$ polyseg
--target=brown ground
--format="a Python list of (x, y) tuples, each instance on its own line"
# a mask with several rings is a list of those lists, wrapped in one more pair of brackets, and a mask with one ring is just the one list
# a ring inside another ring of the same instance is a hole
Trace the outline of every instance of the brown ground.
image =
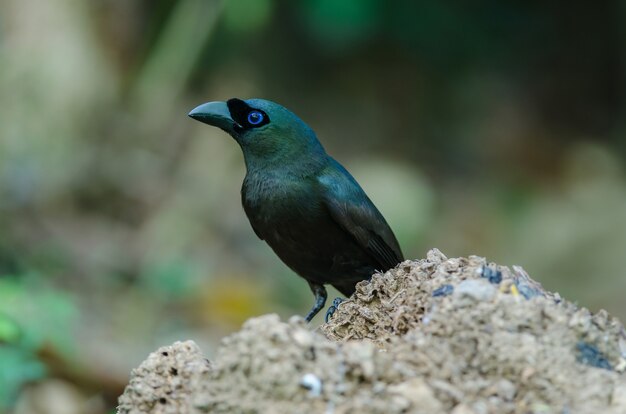
[(626, 414), (626, 334), (620, 322), (603, 311), (594, 314), (543, 290), (518, 267), (509, 268), (490, 264), (478, 257), (447, 259), (439, 250), (431, 250), (425, 260), (405, 262), (384, 274), (375, 274), (370, 283), (360, 282), (355, 295), (341, 305), (330, 322), (314, 332), (297, 316), (284, 323), (274, 314), (250, 319), (239, 332), (225, 338), (215, 360), (210, 363), (193, 342), (179, 342), (155, 351), (131, 375), (131, 380), (120, 400), (119, 413), (393, 413), (456, 414), (517, 413), (558, 414), (593, 413)]

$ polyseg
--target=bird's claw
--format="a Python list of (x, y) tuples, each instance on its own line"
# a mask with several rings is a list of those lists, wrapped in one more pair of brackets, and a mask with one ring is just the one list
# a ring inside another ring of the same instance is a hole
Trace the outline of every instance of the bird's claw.
[(332, 304), (328, 309), (325, 315), (325, 322), (328, 323), (333, 314), (337, 311), (339, 305), (343, 302), (344, 302), (344, 299), (338, 297), (333, 300)]

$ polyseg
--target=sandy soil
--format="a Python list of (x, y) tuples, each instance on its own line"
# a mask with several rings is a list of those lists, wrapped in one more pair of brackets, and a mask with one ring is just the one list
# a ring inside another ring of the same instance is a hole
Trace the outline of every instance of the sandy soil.
[(519, 267), (508, 268), (490, 263), (479, 257), (448, 259), (434, 248), (424, 260), (405, 261), (396, 268), (359, 284), (353, 297), (341, 304), (329, 323), (315, 329), (296, 316), (285, 323), (274, 314), (250, 319), (239, 332), (225, 338), (213, 362), (209, 362), (193, 342), (179, 342), (158, 350), (132, 372), (130, 382), (120, 400), (119, 413), (364, 413), (484, 414), (489, 413), (560, 414), (591, 413), (625, 414), (626, 405), (626, 333), (620, 322), (603, 311), (594, 314), (544, 290)]

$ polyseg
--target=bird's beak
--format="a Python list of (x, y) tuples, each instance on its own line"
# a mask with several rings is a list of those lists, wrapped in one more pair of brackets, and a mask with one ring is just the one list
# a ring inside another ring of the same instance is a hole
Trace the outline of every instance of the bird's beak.
[(233, 133), (236, 123), (231, 117), (230, 112), (226, 103), (219, 101), (214, 102), (210, 102), (200, 105), (189, 112), (188, 116), (196, 120), (209, 125), (215, 126), (229, 133)]

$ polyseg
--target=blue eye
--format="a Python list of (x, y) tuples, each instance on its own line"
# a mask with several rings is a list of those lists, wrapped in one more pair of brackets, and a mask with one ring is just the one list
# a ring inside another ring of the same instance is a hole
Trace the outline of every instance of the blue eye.
[(248, 114), (247, 119), (248, 123), (252, 125), (257, 125), (264, 121), (264, 116), (261, 112), (257, 111), (252, 111)]

